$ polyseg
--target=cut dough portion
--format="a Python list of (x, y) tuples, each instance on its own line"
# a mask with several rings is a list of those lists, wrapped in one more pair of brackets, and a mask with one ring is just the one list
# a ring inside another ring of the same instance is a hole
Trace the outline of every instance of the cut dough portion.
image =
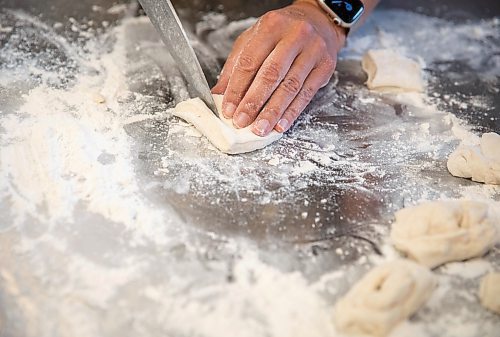
[(480, 285), (479, 294), (481, 303), (484, 307), (500, 315), (500, 273), (491, 273), (482, 278)]
[(459, 177), (470, 178), (474, 181), (481, 182), (488, 184), (500, 184), (500, 135), (493, 133), (486, 133), (482, 135), (479, 145), (467, 145), (462, 143), (450, 156), (447, 163), (447, 168), (452, 175)]
[(488, 205), (480, 202), (460, 200), (442, 201), (427, 202), (417, 206), (403, 209), (396, 213), (390, 236), (395, 247), (413, 259), (422, 264), (432, 268), (451, 261), (460, 261), (483, 255), (498, 242), (497, 218)]
[(281, 138), (282, 134), (273, 130), (270, 134), (264, 137), (258, 136), (251, 131), (251, 126), (241, 129), (237, 129), (233, 126), (232, 119), (227, 119), (222, 115), (221, 110), (223, 95), (213, 95), (218, 111), (220, 118), (217, 118), (213, 113), (200, 98), (190, 99), (179, 103), (175, 108), (173, 114), (181, 118), (195, 126), (210, 142), (222, 152), (230, 154), (235, 154), (249, 152), (262, 148)]
[(409, 260), (397, 260), (377, 267), (368, 273), (341, 299), (336, 303), (334, 320), (337, 328), (340, 332), (352, 334), (375, 336), (385, 336), (400, 322), (412, 315), (429, 297), (435, 286), (435, 280), (430, 270)]
[(420, 64), (413, 60), (403, 56), (391, 50), (370, 50), (362, 57), (362, 68), (368, 74), (367, 87), (370, 89), (382, 91), (413, 91), (422, 92), (424, 88), (422, 76), (422, 70)]

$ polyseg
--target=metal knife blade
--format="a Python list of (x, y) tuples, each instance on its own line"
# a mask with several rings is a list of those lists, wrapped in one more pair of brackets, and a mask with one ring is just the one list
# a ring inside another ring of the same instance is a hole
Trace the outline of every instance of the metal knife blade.
[(201, 98), (214, 113), (218, 116), (216, 106), (212, 96), (206, 79), (199, 62), (172, 4), (170, 0), (139, 0), (139, 1), (155, 28), (159, 33), (163, 41), (168, 48), (171, 54), (189, 85), (196, 95)]

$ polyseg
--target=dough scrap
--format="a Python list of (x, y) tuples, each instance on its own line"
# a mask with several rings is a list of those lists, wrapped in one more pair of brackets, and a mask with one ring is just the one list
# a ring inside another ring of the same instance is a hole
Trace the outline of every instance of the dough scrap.
[(381, 50), (370, 50), (362, 57), (362, 67), (369, 77), (366, 83), (369, 89), (383, 91), (411, 91), (422, 92), (424, 89), (424, 83), (422, 77), (422, 70), (420, 64), (413, 60), (399, 54), (391, 50), (385, 49)]
[(479, 144), (473, 145), (468, 145), (461, 143), (455, 151), (450, 156), (447, 163), (447, 168), (452, 175), (465, 178), (471, 178), (473, 181), (500, 185), (500, 135), (495, 133), (486, 133), (482, 135)]
[(200, 98), (190, 99), (179, 103), (175, 108), (173, 114), (179, 117), (193, 125), (216, 147), (222, 152), (230, 154), (236, 154), (254, 151), (265, 147), (282, 137), (282, 133), (273, 130), (270, 134), (264, 137), (260, 137), (251, 131), (251, 126), (241, 129), (237, 129), (233, 126), (232, 119), (227, 119), (222, 115), (221, 110), (223, 95), (213, 95), (218, 111), (220, 118), (217, 118), (213, 113)]
[(480, 284), (479, 292), (479, 296), (481, 304), (486, 308), (500, 315), (500, 273), (491, 273), (483, 277)]
[(457, 200), (441, 201), (428, 202), (396, 212), (390, 235), (393, 245), (409, 257), (426, 266), (432, 268), (451, 261), (460, 261), (483, 255), (498, 242), (498, 220), (492, 210), (487, 204), (475, 201)]
[(433, 291), (436, 283), (433, 275), (429, 269), (408, 260), (396, 260), (374, 268), (352, 287), (350, 291), (336, 303), (334, 320), (337, 328), (340, 332), (352, 334), (375, 336), (386, 336), (397, 324), (410, 316), (425, 303)]

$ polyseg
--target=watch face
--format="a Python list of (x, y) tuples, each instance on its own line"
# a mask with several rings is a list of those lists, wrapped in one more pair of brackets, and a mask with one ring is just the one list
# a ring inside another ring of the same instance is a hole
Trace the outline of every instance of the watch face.
[(328, 0), (324, 0), (324, 3), (344, 22), (348, 24), (355, 22), (359, 17), (363, 11), (363, 3), (359, 0), (348, 0), (342, 1)]

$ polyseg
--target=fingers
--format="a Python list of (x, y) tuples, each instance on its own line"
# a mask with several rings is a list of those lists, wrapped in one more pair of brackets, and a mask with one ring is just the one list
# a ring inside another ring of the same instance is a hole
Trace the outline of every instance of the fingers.
[[(281, 40), (273, 51), (265, 60), (237, 108), (233, 116), (233, 122), (236, 127), (241, 128), (248, 126), (254, 121), (265, 104), (286, 75), (295, 59), (305, 46), (311, 44), (310, 38), (315, 32), (314, 26), (304, 20), (290, 28), (285, 38)], [(264, 134), (268, 129), (272, 129), (275, 125), (267, 119), (263, 119), (255, 126), (256, 133)], [(315, 55), (311, 55), (311, 60), (308, 62), (314, 63), (319, 58)]]
[(265, 60), (275, 48), (282, 36), (281, 31), (282, 25), (279, 26), (273, 25), (279, 15), (272, 11), (265, 14), (253, 28), (253, 33), (249, 40), (236, 58), (225, 92), (222, 106), (223, 114), (228, 118), (232, 118), (237, 108)]
[[(231, 71), (234, 66), (236, 55), (232, 55), (230, 54), (227, 59), (222, 70), (221, 71), (218, 81), (215, 86), (211, 89), (212, 94), (224, 94), (228, 84)], [(232, 54), (236, 51), (233, 48), (233, 52)]]
[[(265, 136), (274, 129), (279, 132), (283, 132), (287, 130), (298, 116), (311, 100), (317, 90), (328, 82), (333, 72), (335, 64), (327, 52), (327, 48), (325, 42), (321, 39), (314, 39), (306, 45), (303, 52), (297, 57), (285, 78), (276, 89), (266, 105), (257, 118), (253, 126), (253, 132), (258, 135)], [(301, 103), (295, 117), (290, 111), (287, 115), (283, 115), (288, 108), (297, 110), (297, 104)]]
[(223, 110), (223, 114), (228, 118), (232, 118), (237, 108), (265, 59), (274, 48), (275, 46), (275, 41), (270, 40), (262, 43), (259, 38), (251, 40), (238, 56), (236, 60), (230, 76), (224, 96), (222, 108)]
[[(290, 42), (283, 40), (276, 47), (266, 59), (258, 71), (249, 88), (235, 111), (233, 118), (234, 125), (239, 128), (243, 128), (251, 124), (255, 119), (265, 104), (289, 71), (291, 66), (302, 47), (302, 43), (298, 41)], [(264, 124), (261, 129), (266, 129)]]
[(281, 117), (275, 127), (276, 131), (280, 132), (284, 132), (290, 128), (290, 127), (300, 114), (310, 102), (318, 90), (327, 84), (333, 73), (335, 65), (335, 62), (327, 59), (323, 61), (315, 68), (311, 72), (304, 82), (302, 87), (297, 95), (286, 109)]
[(220, 74), (218, 81), (215, 86), (211, 90), (213, 94), (223, 94), (226, 90), (231, 74), (238, 56), (241, 52), (243, 47), (247, 44), (252, 34), (252, 28), (250, 28), (245, 31), (237, 38), (229, 55)]
[(273, 11), (266, 14), (251, 28), (239, 37), (223, 68), (217, 85), (211, 90), (215, 93), (224, 94), (222, 109), (223, 116), (233, 119), (233, 124), (240, 129), (252, 125), (252, 131), (259, 136), (265, 136), (274, 129), (280, 132), (286, 131), (309, 103), (318, 90), (327, 83), (333, 73), (336, 57), (335, 41), (328, 43), (329, 39), (325, 37), (325, 32), (317, 27), (322, 25), (314, 20), (304, 20), (304, 15), (308, 14), (306, 8), (296, 8), (303, 15), (298, 17), (285, 11)]
[[(267, 103), (258, 116), (253, 125), (253, 132), (260, 136), (264, 136), (271, 132), (278, 122), (286, 109), (297, 95), (302, 87), (307, 77), (317, 62), (316, 57), (312, 49), (308, 49), (297, 56), (290, 69), (283, 80), (276, 89)], [(285, 120), (281, 120), (280, 128), (284, 130), (288, 127)]]

